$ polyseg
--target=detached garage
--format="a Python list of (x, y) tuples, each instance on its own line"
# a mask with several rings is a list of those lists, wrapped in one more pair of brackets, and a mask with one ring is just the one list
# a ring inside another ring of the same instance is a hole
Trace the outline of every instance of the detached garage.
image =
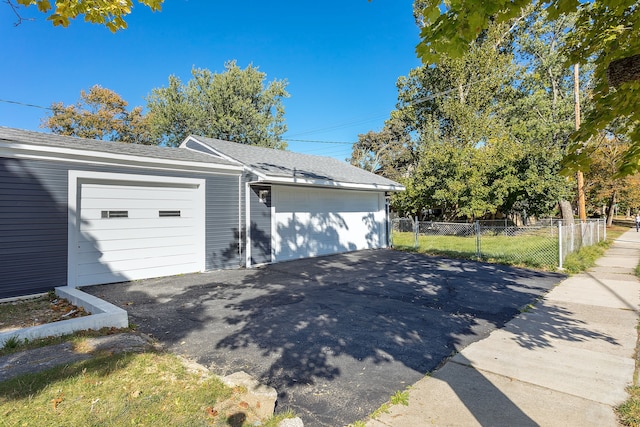
[(81, 286), (125, 281), (226, 268), (236, 268), (386, 246), (388, 241), (386, 196), (390, 192), (404, 190), (399, 184), (334, 159), (250, 146), (195, 136), (188, 137), (178, 149), (90, 140), (0, 127), (0, 299), (45, 292), (59, 286)]
[(247, 248), (245, 254), (247, 266), (367, 249), (387, 247), (389, 242), (387, 193), (405, 190), (400, 184), (350, 165), (336, 159), (232, 143), (210, 138), (191, 136), (180, 146), (187, 149), (210, 154), (222, 160), (235, 161), (245, 166), (245, 228)]

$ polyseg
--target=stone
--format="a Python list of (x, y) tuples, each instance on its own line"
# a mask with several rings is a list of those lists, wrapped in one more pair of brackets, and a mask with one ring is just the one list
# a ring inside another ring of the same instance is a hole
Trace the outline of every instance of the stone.
[(234, 388), (240, 387), (246, 389), (246, 393), (242, 396), (243, 402), (248, 406), (244, 409), (251, 409), (256, 415), (262, 419), (272, 417), (274, 413), (277, 396), (276, 390), (272, 387), (261, 384), (252, 376), (243, 371), (240, 371), (221, 378), (222, 382), (229, 387)]
[(303, 421), (298, 417), (294, 418), (291, 418), (285, 419), (279, 422), (278, 427), (304, 427)]

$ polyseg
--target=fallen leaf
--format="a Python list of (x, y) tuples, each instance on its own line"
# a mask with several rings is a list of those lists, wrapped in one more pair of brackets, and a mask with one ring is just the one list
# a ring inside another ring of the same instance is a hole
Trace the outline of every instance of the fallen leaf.
[(60, 404), (63, 400), (62, 396), (51, 400), (54, 412), (55, 411), (57, 411), (58, 404)]
[(246, 402), (245, 401), (241, 401), (238, 405), (242, 408), (245, 409), (249, 408), (249, 404)]
[(218, 415), (218, 411), (214, 409), (211, 407), (207, 407), (206, 411), (208, 415), (212, 417), (216, 417)]

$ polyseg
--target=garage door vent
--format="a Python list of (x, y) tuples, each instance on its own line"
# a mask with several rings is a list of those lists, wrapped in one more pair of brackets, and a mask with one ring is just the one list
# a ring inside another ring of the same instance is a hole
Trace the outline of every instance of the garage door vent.
[(162, 210), (160, 211), (159, 212), (159, 217), (180, 217), (181, 215), (181, 211), (177, 210)]
[(128, 218), (128, 211), (110, 211), (105, 210), (101, 211), (101, 218), (105, 219), (116, 218)]

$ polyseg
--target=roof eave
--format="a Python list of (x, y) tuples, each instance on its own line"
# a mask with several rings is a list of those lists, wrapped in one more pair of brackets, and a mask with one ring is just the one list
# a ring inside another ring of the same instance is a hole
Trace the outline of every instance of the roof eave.
[(340, 189), (349, 189), (371, 191), (375, 191), (396, 192), (405, 191), (405, 187), (401, 185), (390, 185), (363, 183), (356, 183), (336, 181), (326, 180), (319, 180), (300, 178), (267, 176), (258, 180), (258, 182), (268, 184), (274, 184), (300, 186), (304, 186), (321, 187), (325, 188), (330, 187)]
[(0, 151), (4, 155), (19, 158), (33, 158), (81, 162), (153, 167), (169, 167), (173, 169), (179, 169), (209, 171), (220, 171), (237, 173), (243, 171), (241, 166), (163, 158), (148, 157), (126, 154), (118, 154), (84, 149), (33, 144), (0, 139)]

